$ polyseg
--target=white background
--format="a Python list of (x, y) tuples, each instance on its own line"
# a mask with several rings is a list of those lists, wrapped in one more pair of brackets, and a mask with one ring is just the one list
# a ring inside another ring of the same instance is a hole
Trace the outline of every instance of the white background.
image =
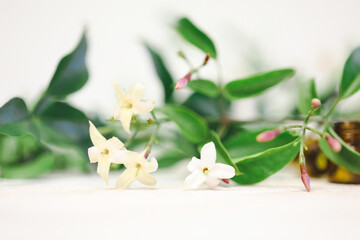
[[(187, 45), (176, 36), (171, 27), (177, 16), (188, 16), (213, 39), (217, 47), (225, 78), (229, 80), (245, 76), (260, 70), (265, 71), (277, 68), (294, 67), (297, 71), (299, 78), (304, 80), (315, 77), (321, 92), (330, 83), (330, 79), (339, 79), (344, 62), (352, 49), (360, 44), (360, 33), (358, 25), (360, 21), (359, 1), (269, 1), (265, 0), (245, 1), (195, 1), (191, 0), (171, 1), (160, 0), (152, 1), (97, 1), (93, 0), (81, 1), (67, 0), (59, 1), (39, 0), (7, 1), (1, 0), (0, 5), (0, 101), (1, 105), (14, 96), (24, 97), (30, 104), (34, 103), (39, 95), (46, 87), (60, 58), (74, 47), (79, 39), (84, 26), (88, 27), (89, 51), (87, 62), (90, 72), (90, 80), (82, 91), (71, 96), (71, 102), (90, 113), (97, 112), (107, 118), (112, 115), (116, 100), (112, 87), (111, 81), (119, 81), (126, 89), (136, 81), (143, 82), (149, 89), (145, 97), (156, 100), (159, 105), (162, 99), (161, 86), (155, 74), (148, 55), (140, 42), (145, 39), (162, 52), (175, 80), (185, 74), (188, 69), (184, 62), (176, 56), (176, 51), (180, 49), (185, 50), (195, 64), (201, 61), (202, 55), (198, 50)], [(251, 100), (239, 101), (236, 118), (251, 113)], [(271, 90), (278, 95), (293, 100), (295, 89), (289, 89), (286, 84), (285, 91)], [(216, 76), (214, 65), (210, 64), (202, 73), (209, 78)], [(287, 102), (282, 99), (273, 104), (282, 106)], [(254, 67), (254, 59), (260, 59), (262, 63)], [(271, 95), (271, 103), (276, 102)]]
[[(296, 68), (300, 79), (315, 77), (320, 89), (325, 89), (331, 78), (340, 78), (343, 64), (350, 51), (360, 44), (360, 1), (271, 1), (267, 0), (239, 1), (199, 1), (189, 0), (167, 1), (126, 1), (94, 0), (80, 1), (68, 0), (58, 1), (0, 0), (0, 106), (15, 95), (24, 97), (29, 103), (35, 102), (37, 97), (46, 87), (60, 58), (75, 46), (85, 25), (88, 29), (89, 51), (87, 62), (90, 70), (90, 80), (82, 91), (71, 96), (71, 102), (89, 112), (101, 112), (105, 118), (112, 115), (116, 100), (111, 81), (116, 80), (128, 89), (135, 81), (142, 81), (149, 89), (145, 96), (161, 103), (160, 85), (153, 70), (149, 57), (140, 42), (145, 39), (162, 52), (175, 79), (186, 73), (187, 67), (176, 55), (176, 50), (183, 49), (195, 63), (201, 61), (203, 55), (197, 50), (184, 44), (171, 29), (171, 25), (176, 17), (187, 15), (213, 39), (217, 47), (225, 78), (229, 80), (247, 75), (259, 70), (263, 71), (290, 66)], [(222, 188), (216, 191), (182, 191), (183, 178), (188, 174), (184, 166), (155, 173), (160, 183), (153, 190), (135, 184), (132, 190), (119, 192), (107, 187), (97, 175), (53, 175), (29, 181), (13, 180), (1, 180), (0, 185), (0, 239), (203, 239), (354, 239), (358, 236), (359, 214), (359, 186), (329, 184), (325, 179), (312, 181), (312, 193), (305, 192), (299, 177), (297, 168), (277, 174), (257, 185)], [(287, 98), (293, 100), (296, 89), (284, 84), (285, 91), (272, 90), (269, 96), (271, 105)], [(251, 113), (252, 101), (244, 100), (237, 105), (237, 118)], [(216, 75), (211, 62), (202, 74), (211, 77)], [(113, 173), (110, 177), (112, 185), (120, 173)], [(253, 61), (259, 57), (263, 63), (254, 67)]]

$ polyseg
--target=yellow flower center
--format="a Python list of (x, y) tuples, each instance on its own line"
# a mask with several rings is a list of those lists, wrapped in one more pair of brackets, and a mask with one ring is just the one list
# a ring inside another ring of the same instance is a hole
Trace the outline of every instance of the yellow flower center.
[(133, 107), (132, 103), (128, 103), (123, 106), (125, 108), (129, 108), (129, 109)]
[(203, 172), (206, 176), (209, 172), (209, 169), (208, 168), (204, 168), (203, 171)]
[(109, 150), (108, 149), (104, 149), (101, 153), (101, 154), (105, 155), (109, 154)]

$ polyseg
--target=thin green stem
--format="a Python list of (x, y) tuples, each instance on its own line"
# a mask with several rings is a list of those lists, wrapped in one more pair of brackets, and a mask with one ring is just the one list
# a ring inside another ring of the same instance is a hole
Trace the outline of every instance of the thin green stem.
[(156, 139), (157, 134), (160, 126), (161, 125), (157, 124), (155, 130), (152, 134), (147, 144), (146, 143), (146, 148), (149, 152), (151, 148)]
[(159, 131), (160, 123), (157, 119), (156, 115), (155, 115), (154, 111), (151, 111), (151, 114), (155, 121), (154, 122), (156, 125), (155, 131), (152, 134), (147, 144), (146, 143), (146, 148), (149, 152), (151, 148), (153, 143), (155, 142), (158, 131)]
[(281, 129), (279, 130), (286, 131), (290, 129), (297, 128), (301, 128), (304, 126), (302, 125), (289, 125), (285, 126), (279, 128)]
[(138, 129), (136, 129), (132, 136), (128, 139), (124, 145), (126, 147), (128, 147), (135, 139), (140, 130)]
[(341, 100), (339, 97), (336, 102), (334, 104), (330, 109), (326, 115), (325, 114), (325, 118), (328, 118), (329, 116), (333, 111)]
[(306, 126), (306, 130), (307, 129), (311, 131), (316, 134), (317, 134), (321, 137), (325, 137), (326, 135), (326, 134), (318, 130), (308, 126)]
[(305, 164), (304, 148), (304, 141), (302, 138), (300, 145), (299, 161), (299, 165)]
[(308, 129), (308, 127), (307, 125), (309, 120), (313, 113), (315, 109), (312, 107), (311, 107), (305, 120), (304, 119), (304, 123), (301, 129), (302, 132), (301, 137), (300, 151), (299, 156), (299, 165), (305, 164), (304, 148), (306, 147), (304, 141), (305, 141), (305, 137), (306, 129)]

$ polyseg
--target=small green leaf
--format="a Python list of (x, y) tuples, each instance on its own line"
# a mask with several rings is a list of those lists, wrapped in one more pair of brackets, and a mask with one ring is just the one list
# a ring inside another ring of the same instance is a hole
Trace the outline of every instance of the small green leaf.
[(1, 177), (6, 178), (34, 178), (39, 176), (49, 171), (53, 168), (55, 161), (55, 157), (53, 154), (49, 153), (44, 153), (42, 154), (41, 154), (31, 161), (26, 163), (19, 164), (13, 165), (8, 165), (2, 166), (1, 171)]
[(240, 184), (252, 184), (257, 183), (265, 179), (273, 174), (277, 172), (285, 166), (295, 158), (299, 151), (299, 144), (296, 144), (301, 140), (299, 138), (287, 144), (282, 146), (269, 149), (261, 153), (246, 157), (238, 159), (233, 159), (238, 168), (243, 174), (231, 179)]
[(329, 126), (328, 125), (326, 131), (331, 135), (334, 137), (341, 143), (342, 147), (341, 151), (337, 153), (332, 150), (325, 139), (323, 138), (320, 140), (319, 144), (322, 151), (329, 159), (330, 160), (336, 164), (345, 168), (352, 172), (360, 174), (360, 153), (359, 153), (354, 150), (339, 137), (333, 129)]
[(54, 97), (61, 99), (66, 97), (67, 95), (79, 90), (86, 84), (89, 75), (86, 66), (85, 60), (87, 48), (86, 34), (84, 33), (79, 43), (75, 49), (69, 54), (62, 58), (58, 65), (54, 75), (46, 92), (48, 94)]
[(283, 69), (281, 70), (277, 70), (265, 73), (255, 75), (242, 79), (232, 81), (227, 84), (224, 89), (224, 94), (227, 99), (232, 100), (249, 97), (257, 95), (283, 81), (291, 78), (296, 72), (292, 69)]
[(0, 108), (0, 126), (8, 124), (14, 122), (18, 121), (23, 120), (29, 117), (29, 115), (25, 102), (20, 98), (12, 98)]
[(171, 120), (176, 123), (180, 130), (183, 135), (190, 141), (194, 143), (199, 143), (203, 141), (207, 137), (208, 133), (208, 127), (204, 119), (200, 116), (191, 110), (183, 106), (169, 105), (169, 104), (161, 108), (156, 109), (156, 111), (160, 112), (166, 116)]
[(165, 95), (165, 102), (169, 102), (171, 101), (171, 97), (173, 93), (174, 89), (173, 83), (173, 79), (170, 74), (166, 66), (163, 61), (162, 57), (160, 56), (158, 52), (157, 52), (147, 44), (145, 44), (145, 46), (150, 54), (157, 74), (162, 83)]
[(204, 33), (193, 24), (189, 19), (185, 18), (182, 18), (177, 22), (176, 29), (181, 36), (190, 43), (195, 46), (202, 50), (205, 53), (209, 53), (212, 58), (216, 59), (216, 50), (214, 45), (211, 39)]
[(37, 136), (37, 132), (30, 119), (30, 117), (25, 103), (22, 99), (18, 98), (13, 98), (3, 105), (0, 109), (0, 134), (11, 136), (17, 136), (32, 135)]
[(272, 148), (279, 147), (285, 145), (290, 142), (295, 141), (296, 137), (291, 135), (289, 132), (284, 132), (277, 136), (274, 140), (267, 142), (256, 142), (256, 136), (261, 133), (267, 130), (272, 130), (269, 128), (259, 130), (245, 130), (239, 133), (224, 141), (224, 145), (227, 149), (233, 158), (241, 158), (245, 157), (265, 151)]
[(39, 117), (43, 123), (48, 125), (49, 127), (72, 140), (80, 140), (85, 138), (89, 138), (88, 128), (88, 119), (84, 113), (77, 109), (63, 102), (53, 102), (44, 109), (39, 113)]
[(206, 96), (214, 98), (218, 96), (219, 96), (219, 89), (215, 83), (211, 81), (202, 79), (199, 79), (195, 80), (191, 80), (188, 84), (187, 86), (196, 92), (200, 93)]
[(211, 140), (214, 142), (217, 152), (228, 165), (233, 166), (235, 170), (235, 174), (237, 175), (241, 174), (241, 173), (238, 168), (234, 163), (230, 155), (227, 150), (224, 146), (216, 132), (212, 131), (210, 133)]
[(344, 99), (345, 98), (349, 97), (355, 93), (359, 90), (360, 90), (360, 47), (357, 47), (351, 54), (347, 60), (344, 67), (342, 79), (340, 85), (340, 98)]
[[(312, 80), (300, 83), (298, 87), (299, 91), (298, 100), (298, 108), (299, 112), (305, 115), (307, 115), (308, 114), (310, 110), (312, 105), (311, 102), (313, 98), (319, 98), (316, 89), (315, 81), (313, 78)], [(316, 110), (315, 109), (314, 114), (319, 115), (321, 112), (321, 106)]]

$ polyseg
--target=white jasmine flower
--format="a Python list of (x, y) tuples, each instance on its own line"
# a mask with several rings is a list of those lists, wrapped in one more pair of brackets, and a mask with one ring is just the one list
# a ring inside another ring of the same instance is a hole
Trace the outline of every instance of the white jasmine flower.
[(195, 189), (199, 187), (205, 182), (210, 188), (215, 188), (219, 183), (221, 179), (225, 179), (232, 178), (235, 174), (235, 169), (231, 166), (224, 164), (220, 163), (216, 163), (216, 151), (215, 146), (213, 142), (208, 142), (210, 143), (205, 144), (201, 150), (201, 159), (198, 159), (194, 156), (188, 165), (188, 170), (192, 172), (185, 180), (185, 188)]
[(110, 163), (123, 163), (127, 158), (128, 152), (121, 141), (117, 138), (113, 137), (107, 140), (100, 133), (96, 128), (90, 120), (89, 122), (90, 126), (89, 131), (91, 140), (94, 145), (88, 149), (88, 155), (91, 163), (98, 163), (97, 172), (105, 181), (108, 186), (108, 176), (110, 168)]
[(142, 114), (150, 112), (154, 107), (154, 101), (149, 101), (141, 99), (146, 89), (142, 84), (138, 83), (134, 84), (127, 93), (120, 87), (117, 83), (113, 82), (116, 94), (119, 100), (115, 110), (114, 119), (121, 121), (124, 128), (127, 132), (130, 132), (130, 125), (131, 119), (133, 114)]
[(147, 150), (146, 149), (141, 153), (131, 152), (132, 154), (131, 158), (127, 161), (124, 164), (127, 169), (121, 174), (117, 181), (116, 188), (121, 189), (125, 189), (129, 187), (136, 179), (143, 184), (151, 186), (156, 184), (156, 179), (148, 173), (153, 172), (157, 170), (158, 166), (157, 160), (153, 157), (150, 161), (146, 161), (145, 156)]

